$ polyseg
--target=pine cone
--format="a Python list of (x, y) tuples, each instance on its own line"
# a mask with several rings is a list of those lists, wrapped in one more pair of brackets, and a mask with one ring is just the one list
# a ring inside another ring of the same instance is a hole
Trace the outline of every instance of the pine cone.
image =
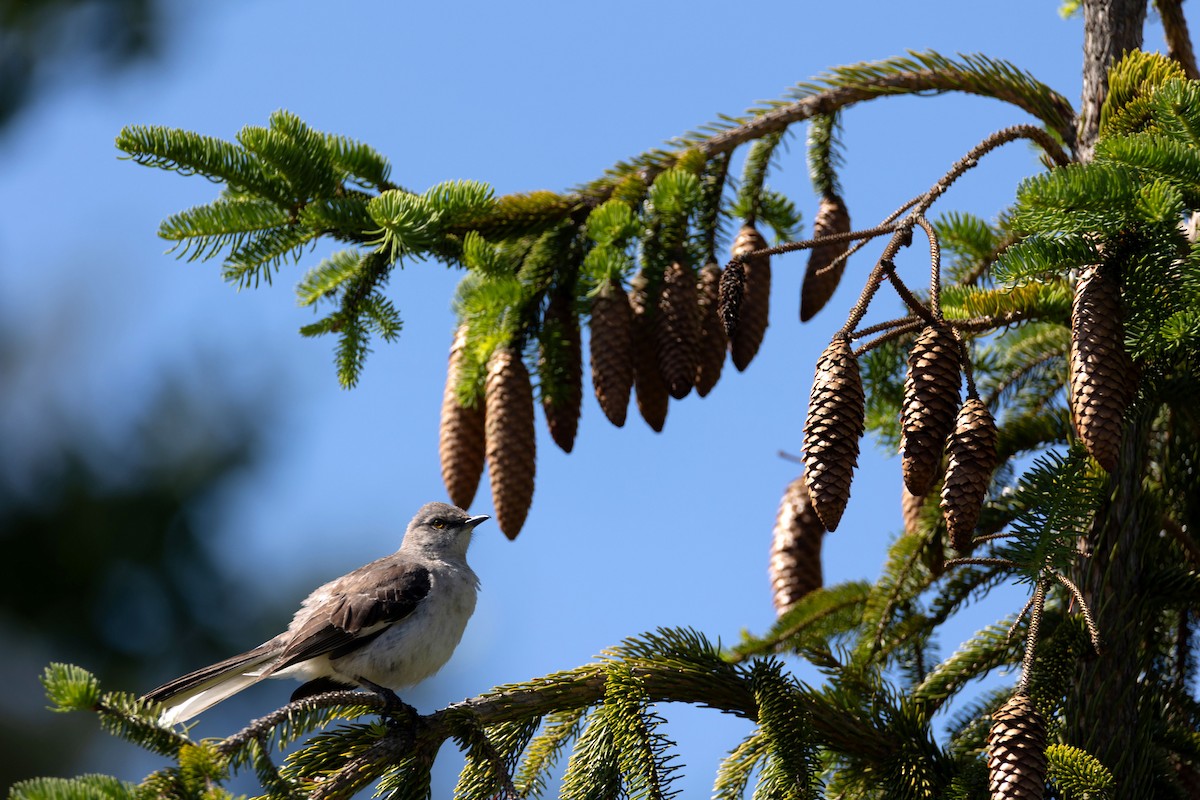
[(917, 495), (927, 494), (936, 482), (946, 440), (952, 428), (959, 403), (960, 369), (959, 346), (951, 331), (939, 326), (928, 326), (923, 330), (910, 351), (903, 398), (901, 451), (904, 481), (911, 492)]
[(802, 476), (790, 482), (784, 493), (778, 513), (774, 530), (770, 561), (770, 574), (774, 605), (777, 615), (783, 615), (808, 593), (823, 586), (821, 551), (825, 528), (813, 508), (805, 480)]
[(660, 371), (655, 349), (655, 339), (652, 320), (648, 315), (644, 276), (636, 276), (629, 297), (629, 303), (633, 311), (632, 334), (632, 352), (634, 368), (634, 386), (637, 406), (642, 417), (654, 431), (661, 432), (665, 423), (670, 397), (668, 387)]
[(529, 374), (518, 353), (508, 348), (499, 348), (489, 362), (485, 389), (486, 411), (486, 456), (497, 523), (508, 539), (515, 539), (524, 523), (532, 501), (536, 462), (536, 446), (533, 397)]
[(816, 512), (829, 532), (835, 531), (849, 499), (851, 482), (859, 451), (859, 440), (864, 430), (865, 399), (858, 364), (846, 337), (840, 335), (835, 337), (819, 357), (804, 432), (805, 480)]
[(554, 442), (565, 452), (571, 453), (577, 431), (582, 402), (582, 357), (579, 324), (573, 306), (574, 299), (571, 294), (560, 291), (551, 296), (543, 321), (543, 328), (540, 342), (541, 360), (540, 368), (543, 374), (542, 387), (542, 404), (549, 431)]
[(721, 275), (718, 290), (718, 312), (727, 340), (731, 340), (736, 334), (740, 313), (741, 306), (745, 291), (746, 267), (740, 262), (734, 261), (727, 266)]
[[(768, 326), (771, 277), (770, 259), (767, 255), (746, 259), (743, 263), (745, 276), (741, 301), (737, 313), (736, 327), (730, 335), (730, 348), (734, 366), (740, 371), (744, 371), (758, 351)], [(734, 256), (768, 247), (767, 243), (752, 225), (744, 225), (735, 239), (732, 250)]]
[(691, 269), (675, 261), (664, 271), (663, 282), (654, 323), (656, 353), (660, 372), (672, 397), (682, 400), (691, 390), (695, 381), (698, 357), (697, 347), (700, 336), (696, 279)]
[[(811, 249), (801, 292), (800, 318), (802, 322), (808, 321), (820, 311), (832, 296), (838, 285), (847, 263), (843, 259), (835, 268), (827, 269), (836, 259), (846, 253), (851, 243), (847, 241), (816, 246)], [(848, 211), (841, 197), (831, 193), (821, 198), (813, 227), (812, 238), (850, 232), (851, 222)]]
[(920, 496), (912, 494), (902, 482), (901, 509), (905, 535), (913, 535), (918, 534), (922, 509), (927, 496)]
[(462, 325), (457, 329), (450, 352), (442, 406), (439, 434), (439, 451), (442, 475), (449, 497), (453, 504), (464, 509), (469, 507), (475, 496), (485, 463), (485, 416), (483, 398), (477, 398), (475, 404), (469, 407), (460, 404), (457, 394), (467, 333), (466, 325)]
[(1044, 797), (1047, 767), (1045, 722), (1027, 694), (1016, 694), (993, 714), (994, 723), (989, 732), (987, 740), (987, 760), (989, 772), (990, 796), (995, 800), (1040, 800)]
[(606, 417), (618, 428), (624, 425), (634, 378), (633, 341), (632, 336), (633, 314), (628, 297), (615, 279), (604, 286), (592, 301), (590, 329), (590, 361), (595, 395)]
[(1072, 308), (1070, 362), (1072, 419), (1078, 436), (1092, 455), (1107, 472), (1115, 469), (1119, 454), (1124, 412), (1135, 392), (1134, 366), (1124, 347), (1120, 288), (1118, 282), (1100, 266), (1085, 268), (1076, 286)]
[(698, 395), (704, 397), (713, 389), (720, 376), (726, 356), (728, 340), (718, 308), (719, 302), (719, 287), (722, 275), (721, 269), (716, 263), (708, 263), (700, 270), (698, 290), (698, 299), (700, 326), (700, 336), (697, 348), (697, 366), (695, 384)]
[(971, 397), (964, 403), (957, 416), (954, 429), (947, 446), (949, 461), (941, 494), (941, 508), (946, 522), (951, 544), (959, 553), (966, 554), (972, 549), (972, 540), (996, 461), (997, 430), (993, 418), (984, 403), (977, 397)]

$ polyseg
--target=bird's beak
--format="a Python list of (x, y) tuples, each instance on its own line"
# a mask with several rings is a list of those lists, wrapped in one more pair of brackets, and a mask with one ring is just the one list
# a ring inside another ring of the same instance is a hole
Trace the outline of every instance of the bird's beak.
[(468, 527), (473, 529), (474, 527), (490, 518), (488, 515), (477, 515), (479, 516), (474, 516), (467, 519), (464, 524)]

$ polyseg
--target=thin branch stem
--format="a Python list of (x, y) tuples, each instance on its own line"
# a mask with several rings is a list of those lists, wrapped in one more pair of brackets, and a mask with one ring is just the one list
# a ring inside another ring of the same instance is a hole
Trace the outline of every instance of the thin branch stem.
[(857, 329), (849, 338), (852, 340), (868, 336), (894, 328), (914, 324), (921, 324), (922, 320), (913, 315), (912, 315), (883, 322), (864, 328)]
[(907, 306), (928, 325), (939, 325), (938, 315), (918, 299), (896, 274), (894, 264), (890, 263), (886, 276)]
[(855, 357), (859, 357), (873, 349), (889, 341), (909, 333), (920, 330), (925, 326), (926, 322), (919, 318), (914, 318), (910, 321), (903, 323), (890, 331), (865, 343), (854, 350)]
[(1040, 627), (1046, 592), (1046, 581), (1043, 577), (1036, 584), (1030, 611), (1030, 620), (1027, 632), (1026, 645), (1022, 665), (1022, 674), (1015, 689), (1018, 694), (1027, 694), (1032, 674), (1032, 668), (1037, 645), (1040, 637)]
[(751, 257), (776, 255), (839, 242), (844, 242), (862, 239), (864, 244), (872, 239), (895, 231), (898, 226), (886, 221), (880, 225), (869, 229), (831, 234), (807, 240), (789, 242), (755, 251), (742, 253), (734, 260), (744, 261)]
[(1057, 573), (1053, 573), (1055, 579), (1069, 591), (1080, 607), (1080, 612), (1083, 617), (1090, 636), (1094, 651), (1099, 655), (1102, 651), (1099, 632), (1090, 609), (1079, 588), (1067, 577)]
[(946, 567), (965, 565), (990, 566), (1004, 567), (1016, 570), (1020, 570), (1020, 566), (1015, 562), (1009, 559), (994, 557), (959, 557), (961, 558), (948, 559), (945, 563)]
[(929, 242), (931, 262), (930, 289), (929, 309), (935, 319), (941, 320), (942, 314), (940, 303), (941, 275), (941, 255), (940, 244), (934, 227), (923, 215), (916, 218), (916, 222), (926, 234)]
[[(730, 151), (747, 142), (785, 129), (792, 124), (819, 115), (830, 114), (855, 103), (886, 96), (881, 90), (892, 89), (908, 92), (957, 90), (961, 87), (952, 84), (948, 77), (932, 71), (920, 71), (898, 73), (880, 78), (868, 87), (844, 87), (826, 90), (764, 113), (741, 125), (718, 133), (697, 147), (707, 155)], [(1067, 164), (1069, 160), (1056, 139), (1037, 127), (1043, 136), (1037, 141), (1057, 163)], [(1074, 138), (1075, 131), (1056, 124), (1056, 120), (1043, 119), (1069, 144)], [(1001, 98), (1037, 116), (1037, 110), (1018, 97)], [(1071, 111), (1066, 115), (1073, 120), (1075, 112)]]

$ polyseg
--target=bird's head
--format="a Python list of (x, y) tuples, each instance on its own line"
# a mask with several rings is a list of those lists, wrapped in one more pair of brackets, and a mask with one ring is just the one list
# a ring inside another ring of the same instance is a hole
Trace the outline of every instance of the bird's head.
[(443, 502), (433, 502), (424, 505), (410, 521), (401, 548), (409, 551), (418, 550), (426, 554), (442, 558), (455, 557), (464, 558), (475, 527), (490, 517), (483, 515), (473, 516), (457, 507)]

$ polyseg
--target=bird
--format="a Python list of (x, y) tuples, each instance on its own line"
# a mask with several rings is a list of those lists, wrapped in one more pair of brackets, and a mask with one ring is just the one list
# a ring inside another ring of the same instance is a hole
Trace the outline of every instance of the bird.
[(437, 672), (451, 657), (475, 608), (479, 579), (465, 559), (475, 527), (490, 517), (483, 515), (473, 516), (449, 503), (433, 502), (422, 506), (408, 525), (398, 551), (315, 588), (302, 603), (286, 631), (245, 652), (174, 679), (145, 694), (142, 700), (159, 706), (159, 722), (167, 727), (189, 720), (227, 698), (267, 678), (294, 678), (307, 681), (292, 694), (293, 701), (321, 692), (345, 688), (363, 688), (383, 694), (389, 701), (397, 701), (394, 690), (417, 684)]

